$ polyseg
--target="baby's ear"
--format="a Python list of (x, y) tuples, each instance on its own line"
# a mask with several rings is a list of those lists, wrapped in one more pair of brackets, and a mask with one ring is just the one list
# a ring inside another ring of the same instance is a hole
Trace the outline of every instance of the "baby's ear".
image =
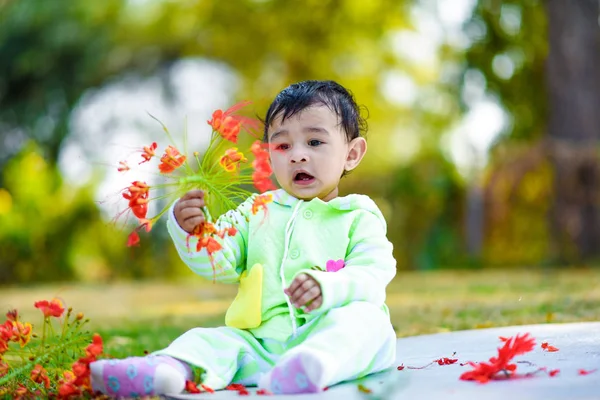
[(362, 137), (357, 137), (350, 142), (345, 164), (344, 166), (344, 170), (347, 171), (353, 170), (359, 164), (366, 153), (367, 149), (367, 145), (366, 140)]

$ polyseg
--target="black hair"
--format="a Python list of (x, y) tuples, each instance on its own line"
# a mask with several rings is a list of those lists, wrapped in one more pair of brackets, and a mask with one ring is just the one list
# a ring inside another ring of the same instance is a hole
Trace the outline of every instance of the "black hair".
[(367, 133), (367, 122), (360, 114), (361, 107), (358, 106), (351, 92), (336, 82), (332, 81), (307, 80), (295, 83), (282, 90), (275, 98), (268, 110), (264, 122), (264, 134), (263, 141), (268, 142), (268, 128), (278, 116), (282, 115), (282, 122), (307, 108), (316, 104), (322, 104), (330, 108), (338, 117), (348, 142)]

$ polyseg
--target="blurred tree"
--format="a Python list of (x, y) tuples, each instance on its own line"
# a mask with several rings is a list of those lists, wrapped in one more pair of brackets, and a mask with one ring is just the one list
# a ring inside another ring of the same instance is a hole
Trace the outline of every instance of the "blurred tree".
[[(66, 195), (72, 188), (60, 178), (56, 163), (64, 141), (69, 133), (71, 112), (85, 93), (126, 78), (152, 75), (161, 77), (165, 86), (169, 88), (169, 69), (181, 58), (203, 58), (222, 63), (239, 74), (241, 85), (238, 97), (255, 99), (257, 108), (264, 110), (274, 94), (292, 82), (304, 79), (335, 79), (352, 89), (360, 104), (368, 104), (370, 125), (369, 154), (364, 165), (351, 179), (372, 179), (373, 175), (388, 176), (398, 164), (397, 152), (404, 149), (402, 132), (412, 131), (425, 150), (437, 149), (437, 140), (445, 127), (457, 118), (456, 102), (449, 96), (451, 84), (440, 79), (442, 66), (438, 61), (426, 66), (409, 62), (399, 49), (398, 34), (411, 27), (412, 0), (344, 0), (306, 1), (294, 6), (285, 0), (192, 1), (188, 2), (110, 0), (98, 2), (16, 0), (0, 2), (0, 169), (0, 185), (6, 198), (12, 199), (11, 213), (4, 216), (2, 258), (3, 280), (62, 279), (79, 276), (149, 276), (169, 270), (164, 250), (171, 245), (157, 233), (152, 246), (135, 250), (135, 256), (123, 267), (124, 248), (115, 244), (120, 237), (107, 235), (87, 191), (75, 203)], [(389, 100), (398, 89), (390, 85), (389, 77), (400, 75), (421, 88), (410, 103)], [(24, 197), (18, 193), (21, 183), (36, 186), (52, 195), (52, 206), (61, 213), (48, 213), (43, 201), (48, 199), (41, 193)], [(22, 165), (44, 164), (43, 185), (33, 176), (23, 175)], [(425, 221), (437, 218), (438, 209), (422, 210)], [(395, 204), (396, 192), (385, 192), (384, 188), (379, 191)], [(40, 201), (30, 208), (20, 205), (33, 199)], [(95, 275), (80, 265), (88, 265), (101, 271)], [(36, 272), (43, 259), (46, 266), (43, 275)], [(93, 231), (96, 241), (85, 241)], [(23, 146), (35, 142), (35, 151)], [(16, 217), (22, 229), (11, 225)], [(398, 230), (399, 235), (411, 235), (407, 230)], [(433, 232), (430, 224), (418, 225)]]
[(165, 77), (168, 85), (168, 74), (160, 74), (176, 60), (186, 57), (203, 57), (226, 63), (245, 79), (241, 95), (261, 99), (263, 107), (271, 96), (289, 83), (302, 79), (332, 78), (341, 80), (352, 87), (361, 101), (370, 105), (372, 117), (384, 115), (392, 109), (379, 95), (380, 75), (400, 67), (393, 55), (387, 34), (409, 26), (406, 8), (410, 1), (376, 0), (365, 2), (346, 0), (312, 1), (302, 3), (302, 7), (293, 7), (284, 0), (261, 1), (243, 0), (224, 2), (213, 0), (193, 2), (131, 2), (124, 0), (89, 2), (19, 0), (0, 3), (0, 140), (0, 167), (29, 139), (33, 139), (41, 148), (46, 159), (52, 164), (56, 161), (63, 141), (68, 134), (70, 112), (85, 91), (99, 87), (126, 74), (131, 75), (151, 73)]
[[(600, 71), (600, 30), (598, 24), (600, 4), (597, 0), (576, 0), (571, 2), (528, 0), (481, 0), (476, 3), (472, 17), (464, 26), (472, 44), (465, 53), (467, 62), (462, 87), (477, 83), (486, 85), (488, 93), (494, 95), (510, 115), (510, 123), (492, 153), (491, 170), (497, 169), (494, 175), (507, 170), (502, 167), (508, 153), (521, 154), (520, 158), (511, 157), (514, 165), (510, 168), (511, 184), (520, 185), (532, 182), (524, 178), (531, 171), (540, 171), (539, 180), (545, 181), (542, 164), (550, 160), (553, 167), (553, 192), (537, 198), (540, 206), (536, 210), (546, 209), (545, 204), (552, 203), (551, 211), (546, 214), (549, 223), (546, 228), (552, 230), (555, 256), (560, 262), (590, 259), (600, 256), (600, 218), (597, 199), (600, 191), (600, 169), (596, 150), (600, 136)], [(539, 141), (539, 145), (530, 146), (530, 151), (521, 152), (519, 143)], [(537, 159), (539, 164), (532, 164), (531, 159)], [(503, 238), (512, 236), (506, 231)], [(515, 245), (522, 239), (516, 238)]]
[(109, 0), (101, 2), (79, 2), (20, 0), (0, 2), (0, 168), (30, 140), (34, 140), (43, 152), (44, 157), (53, 165), (57, 158), (62, 142), (67, 135), (70, 112), (84, 91), (100, 84), (123, 68), (114, 62), (110, 50), (115, 47), (113, 36), (119, 13), (123, 6), (124, 0)]

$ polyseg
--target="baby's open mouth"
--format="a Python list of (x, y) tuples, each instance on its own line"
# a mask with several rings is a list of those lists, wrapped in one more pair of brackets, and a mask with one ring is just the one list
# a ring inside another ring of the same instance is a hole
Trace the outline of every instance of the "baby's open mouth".
[(315, 178), (311, 175), (307, 173), (303, 172), (297, 172), (294, 177), (294, 181), (309, 181)]

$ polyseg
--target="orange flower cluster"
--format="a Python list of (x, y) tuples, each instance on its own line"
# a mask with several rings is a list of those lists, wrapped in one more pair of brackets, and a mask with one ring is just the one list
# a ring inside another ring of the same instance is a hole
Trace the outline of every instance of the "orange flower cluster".
[(259, 123), (257, 120), (239, 115), (235, 114), (237, 111), (251, 103), (247, 101), (245, 102), (241, 102), (231, 107), (225, 111), (220, 110), (220, 109), (213, 112), (211, 120), (207, 121), (208, 124), (226, 140), (237, 144), (239, 134), (243, 126), (250, 133), (258, 129)]
[[(189, 190), (199, 188), (208, 192), (211, 199), (221, 199), (230, 197), (241, 198), (252, 194), (241, 187), (252, 182), (261, 193), (275, 188), (270, 178), (272, 171), (268, 149), (257, 140), (251, 146), (250, 150), (254, 157), (251, 166), (252, 174), (243, 175), (251, 167), (242, 165), (249, 162), (243, 152), (236, 147), (228, 147), (223, 154), (221, 144), (228, 142), (237, 144), (240, 132), (244, 130), (256, 138), (261, 123), (255, 119), (238, 115), (238, 111), (250, 102), (242, 102), (226, 110), (216, 110), (212, 115), (212, 119), (206, 122), (213, 128), (210, 144), (202, 160), (198, 159), (198, 153), (193, 154), (199, 165), (198, 171), (194, 172), (191, 167), (179, 168), (188, 163), (188, 158), (172, 145), (167, 146), (157, 166), (162, 178), (175, 180), (175, 182), (161, 186), (165, 188), (177, 187), (175, 191), (161, 197), (175, 196), (155, 217), (147, 218), (151, 189), (158, 188), (160, 184), (151, 187), (144, 181), (135, 180), (122, 191), (122, 197), (128, 201), (128, 206), (124, 212), (130, 211), (139, 221), (139, 225), (128, 235), (127, 246), (137, 246), (140, 242), (139, 231), (143, 229), (148, 232), (152, 229), (153, 224), (164, 214), (179, 197)], [(234, 236), (237, 232), (233, 227), (219, 231), (208, 221), (197, 227), (188, 237), (188, 244), (191, 237), (198, 238), (196, 250), (206, 249), (212, 260), (214, 254), (223, 247), (216, 237)], [(157, 154), (158, 144), (154, 142), (140, 150), (142, 159), (141, 164), (149, 162)], [(266, 210), (266, 204), (273, 200), (271, 196), (261, 195), (255, 199), (252, 210), (255, 215), (260, 209)], [(120, 161), (117, 170), (126, 173), (131, 170), (127, 161)], [(217, 160), (222, 169), (216, 171), (205, 163)], [(221, 212), (224, 207), (215, 207)], [(212, 204), (206, 204), (210, 211)], [(232, 202), (225, 206), (230, 209)], [(171, 136), (163, 124), (163, 129)], [(223, 174), (223, 170), (229, 174)]]
[[(65, 366), (61, 366), (53, 356), (38, 352), (38, 348), (45, 352), (60, 351), (63, 359), (75, 349), (71, 346), (58, 350), (55, 346), (67, 346), (61, 341), (69, 336), (64, 335), (72, 325), (68, 318), (71, 314), (71, 308), (63, 321), (64, 326), (60, 338), (61, 342), (55, 344), (54, 349), (45, 347), (43, 342), (46, 338), (46, 324), (50, 324), (50, 319), (63, 317), (65, 310), (61, 301), (56, 298), (50, 301), (44, 300), (35, 302), (34, 306), (42, 312), (44, 317), (44, 331), (42, 335), (42, 345), (31, 350), (33, 354), (28, 358), (35, 363), (29, 374), (29, 379), (37, 385), (31, 385), (26, 382), (13, 382), (10, 389), (11, 376), (5, 376), (13, 370), (18, 370), (23, 368), (12, 364), (18, 362), (13, 358), (2, 359), (9, 350), (8, 342), (18, 342), (23, 349), (30, 341), (32, 336), (32, 325), (28, 323), (22, 323), (16, 310), (8, 311), (6, 322), (0, 326), (0, 381), (0, 396), (9, 395), (15, 398), (56, 398), (61, 399), (78, 398), (85, 395), (92, 395), (89, 364), (97, 359), (103, 352), (102, 338), (97, 334), (93, 335), (92, 343), (85, 348), (85, 355), (73, 363), (70, 370), (64, 370)], [(84, 314), (78, 313), (73, 322), (79, 328)], [(57, 369), (62, 372), (63, 378), (58, 380)], [(47, 372), (49, 367), (51, 372)]]
[(0, 376), (2, 376), (1, 372), (3, 368), (2, 359), (2, 355), (9, 350), (8, 343), (12, 341), (19, 344), (22, 349), (30, 341), (33, 329), (31, 323), (23, 323), (19, 321), (17, 310), (13, 310), (6, 313), (7, 319), (4, 324), (0, 325)]
[(90, 376), (90, 363), (96, 361), (98, 356), (103, 353), (103, 341), (99, 334), (95, 333), (93, 336), (91, 344), (86, 347), (85, 352), (85, 356), (81, 358), (72, 365), (72, 371), (63, 371), (63, 378), (59, 382), (59, 386), (58, 393), (60, 398), (69, 398), (75, 396), (79, 397), (85, 393), (91, 393), (92, 391)]

